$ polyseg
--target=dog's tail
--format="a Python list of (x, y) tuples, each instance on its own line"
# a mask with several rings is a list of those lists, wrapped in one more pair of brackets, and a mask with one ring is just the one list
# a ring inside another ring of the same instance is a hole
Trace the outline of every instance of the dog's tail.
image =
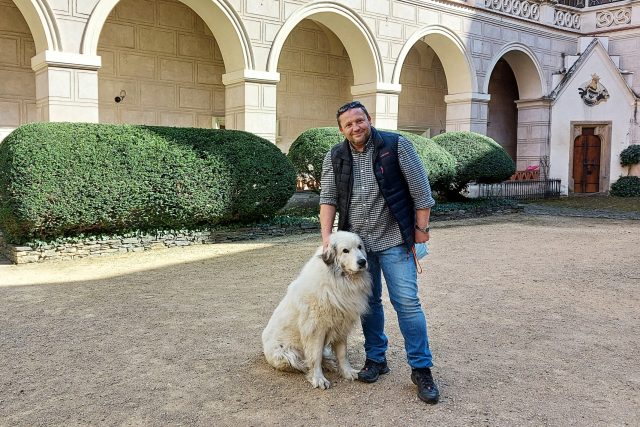
[(303, 356), (299, 350), (295, 348), (285, 346), (281, 344), (273, 348), (270, 354), (265, 353), (268, 362), (277, 369), (285, 371), (291, 371), (291, 370), (303, 372), (307, 371)]

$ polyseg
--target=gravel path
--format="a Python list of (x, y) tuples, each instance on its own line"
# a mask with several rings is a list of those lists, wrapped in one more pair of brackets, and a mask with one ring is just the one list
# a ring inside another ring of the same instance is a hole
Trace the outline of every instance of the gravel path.
[[(390, 373), (373, 385), (336, 379), (328, 391), (313, 390), (302, 375), (276, 372), (267, 365), (261, 353), (260, 333), (286, 288), (320, 241), (319, 234), (167, 250), (64, 262), (0, 266), (0, 426), (153, 425), (252, 426), (378, 425), (497, 426), (532, 425), (567, 426), (640, 425), (640, 328), (640, 225), (639, 221), (518, 215), (434, 223), (430, 255), (424, 260), (425, 273), (420, 276), (422, 302), (426, 309), (436, 366), (434, 372), (443, 396), (439, 405), (427, 406), (416, 398), (395, 316), (387, 301)], [(355, 367), (363, 362), (362, 335), (357, 329), (350, 340), (349, 357)]]

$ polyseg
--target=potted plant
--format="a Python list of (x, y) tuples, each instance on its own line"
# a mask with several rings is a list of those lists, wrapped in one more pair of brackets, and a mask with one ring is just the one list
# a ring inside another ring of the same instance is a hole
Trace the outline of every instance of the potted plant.
[(620, 153), (620, 159), (622, 166), (628, 167), (628, 176), (636, 176), (640, 177), (640, 144), (631, 144)]

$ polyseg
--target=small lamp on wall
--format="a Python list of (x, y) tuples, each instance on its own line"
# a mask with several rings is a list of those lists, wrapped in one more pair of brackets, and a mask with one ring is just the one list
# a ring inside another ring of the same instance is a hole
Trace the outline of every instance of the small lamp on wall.
[(126, 91), (123, 89), (122, 88), (119, 95), (114, 98), (115, 102), (118, 103), (122, 102), (126, 96)]

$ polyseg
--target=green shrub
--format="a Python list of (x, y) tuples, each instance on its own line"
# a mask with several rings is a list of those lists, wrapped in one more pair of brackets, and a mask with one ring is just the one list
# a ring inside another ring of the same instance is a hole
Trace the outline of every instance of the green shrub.
[(624, 197), (640, 197), (640, 177), (634, 176), (624, 176), (619, 178), (616, 182), (612, 184), (610, 192), (611, 196)]
[(620, 154), (621, 166), (628, 166), (640, 163), (640, 144), (632, 144), (623, 150)]
[[(294, 142), (290, 148), (288, 155), (294, 165), (298, 174), (304, 176), (309, 175), (319, 182), (321, 177), (323, 159), (328, 151), (335, 145), (342, 142), (344, 138), (337, 127), (311, 128), (302, 133)], [(390, 131), (399, 133), (412, 142), (428, 173), (432, 189), (436, 191), (448, 188), (455, 174), (455, 159), (447, 152), (429, 139), (412, 133), (399, 131)]]
[(295, 173), (291, 164), (273, 144), (249, 133), (234, 131), (74, 123), (34, 123), (17, 128), (0, 145), (0, 226), (9, 242), (22, 243), (31, 239), (43, 240), (84, 233), (119, 233), (135, 230), (174, 229), (191, 229), (223, 222), (249, 220), (259, 216), (273, 214), (285, 204), (295, 189)]
[(449, 132), (435, 136), (433, 140), (453, 156), (456, 160), (456, 175), (451, 188), (454, 194), (460, 191), (473, 181), (480, 183), (496, 183), (508, 179), (515, 171), (515, 165), (513, 161), (504, 149), (492, 139), (486, 136), (472, 132), (459, 131), (457, 132)]
[(311, 176), (315, 181), (320, 182), (321, 177), (323, 160), (327, 152), (335, 145), (345, 140), (337, 127), (321, 127), (308, 129), (298, 136), (289, 149), (288, 156), (294, 166), (297, 173), (302, 176)]
[(430, 183), (433, 191), (440, 192), (447, 190), (455, 178), (456, 170), (456, 165), (455, 158), (431, 139), (418, 135), (407, 132), (399, 131), (400, 134), (413, 143), (418, 154), (428, 173)]

